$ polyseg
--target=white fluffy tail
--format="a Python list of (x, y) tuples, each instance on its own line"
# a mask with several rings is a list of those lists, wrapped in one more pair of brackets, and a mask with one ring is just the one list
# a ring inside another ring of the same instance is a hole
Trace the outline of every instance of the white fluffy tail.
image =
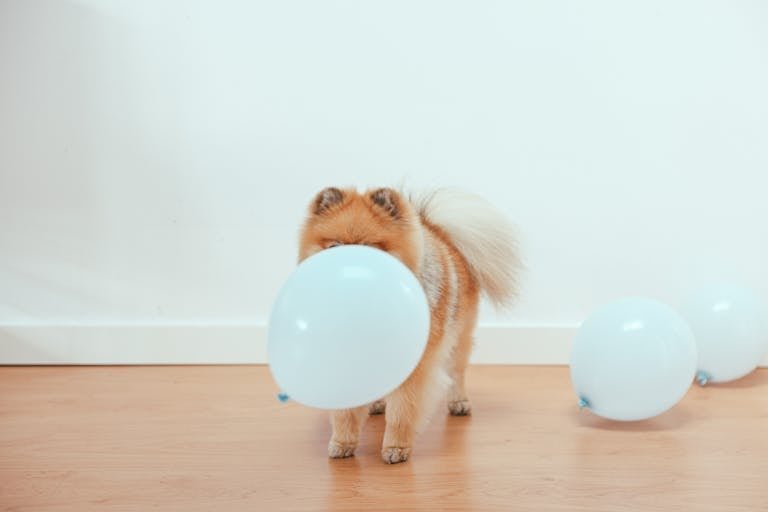
[(521, 263), (513, 226), (501, 212), (481, 197), (461, 191), (446, 189), (441, 189), (414, 201), (420, 213), (429, 221), (446, 231), (459, 251), (463, 254), (482, 290), (491, 302), (500, 307), (508, 305), (517, 293), (517, 280)]

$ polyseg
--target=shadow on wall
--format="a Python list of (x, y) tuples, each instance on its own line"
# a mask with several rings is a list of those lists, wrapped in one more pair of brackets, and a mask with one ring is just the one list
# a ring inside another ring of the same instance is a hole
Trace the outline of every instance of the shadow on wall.
[[(61, 364), (70, 362), (60, 352), (54, 353), (49, 346), (39, 343), (35, 336), (35, 330), (19, 330), (11, 326), (0, 326), (0, 347), (2, 347), (2, 351), (0, 351), (0, 364), (8, 365), (51, 364)], [(66, 352), (66, 341), (61, 348)]]

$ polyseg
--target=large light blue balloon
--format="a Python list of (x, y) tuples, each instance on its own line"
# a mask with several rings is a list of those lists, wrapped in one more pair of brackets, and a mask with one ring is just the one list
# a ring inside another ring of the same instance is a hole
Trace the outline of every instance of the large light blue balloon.
[(300, 264), (282, 287), (271, 313), (268, 334), (268, 360), (273, 377), (284, 392), (297, 402), (314, 407), (329, 409), (344, 409), (363, 405), (381, 398), (399, 386), (416, 367), (425, 349), (429, 334), (430, 314), (424, 291), (413, 273), (400, 261), (383, 251), (363, 246), (341, 246), (317, 253)]
[(699, 382), (705, 385), (708, 381), (717, 382), (725, 382), (741, 378), (754, 370), (768, 353), (768, 306), (750, 289), (734, 284), (712, 284), (692, 293), (684, 303), (681, 311), (691, 327), (696, 338), (699, 356)]
[(687, 392), (695, 375), (697, 356), (693, 334), (687, 324), (671, 307), (654, 300), (642, 298), (625, 298), (601, 307), (584, 322), (574, 340), (571, 357), (571, 373), (572, 383), (581, 404), (600, 416), (614, 420), (629, 421), (646, 419), (660, 414), (675, 405)]

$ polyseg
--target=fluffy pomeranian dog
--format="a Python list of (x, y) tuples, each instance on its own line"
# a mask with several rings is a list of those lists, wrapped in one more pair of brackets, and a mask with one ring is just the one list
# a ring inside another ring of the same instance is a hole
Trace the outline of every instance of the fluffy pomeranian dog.
[(367, 245), (387, 252), (402, 261), (419, 279), (425, 291), (431, 311), (431, 327), (426, 349), (417, 367), (403, 384), (389, 395), (370, 405), (331, 413), (332, 433), (328, 448), (330, 458), (350, 457), (354, 454), (363, 424), (368, 414), (385, 413), (386, 425), (381, 455), (386, 464), (407, 461), (411, 453), (415, 436), (435, 409), (446, 401), (450, 414), (460, 416), (470, 414), (471, 406), (465, 387), (465, 372), (471, 352), (481, 292), (496, 305), (506, 306), (515, 295), (519, 259), (512, 227), (502, 214), (481, 198), (459, 191), (440, 190), (416, 199), (406, 197), (392, 188), (380, 188), (360, 193), (353, 189), (327, 188), (317, 194), (309, 208), (309, 214), (301, 230), (299, 261), (328, 248), (346, 244)]

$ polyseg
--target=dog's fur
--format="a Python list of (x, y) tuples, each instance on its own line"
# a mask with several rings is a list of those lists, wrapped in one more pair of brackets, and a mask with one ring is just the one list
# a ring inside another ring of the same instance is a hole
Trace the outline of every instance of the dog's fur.
[(333, 432), (329, 445), (329, 456), (333, 458), (353, 456), (366, 415), (386, 412), (386, 427), (381, 455), (386, 463), (398, 463), (407, 460), (411, 453), (415, 434), (447, 394), (449, 412), (454, 415), (468, 415), (472, 409), (464, 385), (464, 376), (472, 348), (472, 339), (477, 317), (480, 291), (497, 305), (507, 305), (516, 293), (516, 274), (520, 264), (511, 226), (499, 212), (479, 197), (456, 191), (440, 190), (416, 199), (408, 198), (391, 188), (382, 188), (360, 193), (353, 189), (328, 188), (321, 191), (310, 204), (309, 213), (301, 232), (299, 261), (325, 249), (341, 244), (359, 244), (379, 248), (398, 258), (419, 278), (427, 296), (431, 312), (430, 336), (423, 357), (415, 370), (398, 389), (370, 406), (331, 412)]

